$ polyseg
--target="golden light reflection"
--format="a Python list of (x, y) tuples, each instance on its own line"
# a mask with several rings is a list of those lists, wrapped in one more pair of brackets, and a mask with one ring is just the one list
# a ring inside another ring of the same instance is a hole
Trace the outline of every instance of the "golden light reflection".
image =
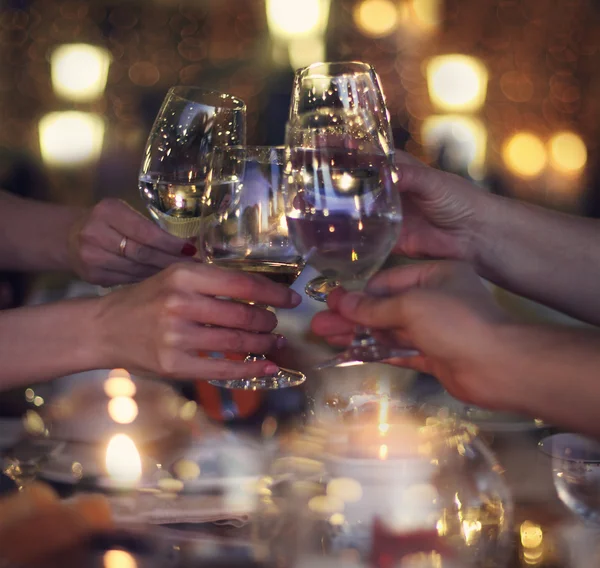
[(344, 508), (344, 502), (340, 499), (336, 497), (327, 495), (321, 495), (319, 496), (312, 497), (308, 503), (308, 509), (314, 513), (330, 516), (334, 514), (343, 512)]
[(587, 149), (585, 144), (581, 137), (575, 133), (571, 132), (561, 132), (554, 135), (549, 142), (549, 154), (551, 166), (556, 170), (567, 175), (571, 175), (579, 173), (585, 166), (587, 162)]
[[(379, 432), (383, 435), (387, 433), (389, 429), (389, 415), (391, 392), (391, 385), (388, 378), (381, 378), (378, 383), (379, 406), (378, 425)], [(387, 447), (386, 445), (385, 454), (387, 458)], [(381, 447), (380, 449), (380, 458), (381, 456)]]
[(473, 544), (479, 537), (481, 532), (482, 526), (481, 521), (474, 521), (462, 520), (462, 530), (464, 537), (465, 542), (468, 546)]
[(103, 557), (103, 562), (104, 568), (137, 568), (137, 563), (134, 557), (129, 553), (123, 550), (108, 550)]
[(478, 59), (470, 56), (459, 54), (449, 54), (432, 58), (428, 63), (426, 72), (429, 95), (432, 103), (438, 110), (445, 112), (473, 112), (479, 110), (484, 104), (487, 92), (488, 72), (484, 64)]
[(522, 546), (527, 549), (533, 549), (539, 547), (543, 541), (543, 530), (539, 524), (525, 520), (520, 526), (520, 538)]
[(82, 43), (83, 44), (68, 44), (57, 47), (51, 54), (51, 77), (53, 89), (59, 97), (76, 102), (89, 102), (101, 97), (105, 89), (111, 58), (110, 53), (104, 48)]
[(450, 115), (431, 115), (423, 121), (421, 131), (422, 143), (431, 158), (436, 158), (443, 147), (446, 159), (455, 171), (467, 170), (473, 178), (478, 179), (483, 176), (487, 150), (487, 131), (482, 121), (473, 117), (452, 114)]
[(379, 453), (379, 459), (383, 461), (387, 460), (388, 454), (388, 447), (386, 444), (382, 444), (381, 446), (380, 444), (378, 455)]
[(136, 385), (130, 378), (114, 376), (106, 380), (103, 385), (104, 391), (107, 396), (112, 398), (117, 397), (133, 397), (136, 393)]
[(342, 477), (332, 479), (327, 485), (326, 492), (328, 496), (338, 498), (347, 503), (354, 503), (360, 501), (363, 495), (363, 490), (360, 482), (352, 478)]
[(321, 35), (325, 32), (329, 16), (330, 0), (304, 0), (300, 2), (291, 2), (287, 0), (266, 0), (266, 7), (267, 23), (271, 34), (274, 38), (286, 41), (297, 37)]
[(511, 137), (504, 145), (502, 149), (502, 157), (508, 169), (514, 174), (524, 179), (534, 178), (540, 175), (544, 170), (547, 164), (547, 156), (545, 147), (541, 139), (533, 133), (525, 132), (520, 132)]
[(355, 6), (353, 15), (355, 23), (361, 32), (366, 36), (374, 38), (383, 37), (390, 34), (396, 27), (398, 23), (398, 11), (395, 3), (390, 0), (364, 0)]
[(119, 396), (111, 399), (108, 403), (108, 412), (111, 419), (120, 424), (130, 424), (137, 418), (139, 410), (136, 401), (132, 398), (124, 396)]
[(39, 131), (40, 147), (42, 158), (49, 166), (77, 166), (97, 159), (100, 155), (103, 143), (105, 126), (103, 118), (97, 114), (75, 111), (47, 113), (39, 122)]
[(141, 478), (142, 473), (141, 458), (136, 446), (132, 439), (128, 436), (124, 434), (117, 434), (112, 437), (107, 446), (105, 462), (106, 469), (111, 479), (120, 486), (131, 487), (135, 486)]

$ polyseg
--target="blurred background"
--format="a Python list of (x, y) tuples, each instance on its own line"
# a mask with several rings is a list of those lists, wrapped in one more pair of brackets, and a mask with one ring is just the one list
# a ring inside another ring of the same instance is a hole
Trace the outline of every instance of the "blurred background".
[(381, 77), (391, 115), (396, 144), (425, 161), (470, 177), (495, 192), (586, 215), (600, 216), (600, 173), (596, 166), (600, 120), (600, 2), (593, 0), (15, 0), (3, 1), (0, 16), (0, 186), (19, 193), (74, 204), (91, 204), (106, 196), (120, 196), (139, 209), (143, 208), (137, 194), (137, 174), (145, 139), (168, 87), (175, 85), (200, 85), (235, 94), (249, 105), (248, 142), (263, 144), (282, 143), (294, 68), (317, 61), (360, 59), (374, 64)]

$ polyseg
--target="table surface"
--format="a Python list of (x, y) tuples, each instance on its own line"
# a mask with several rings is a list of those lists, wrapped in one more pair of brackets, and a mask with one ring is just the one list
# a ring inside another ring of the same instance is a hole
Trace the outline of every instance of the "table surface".
[[(572, 517), (558, 499), (552, 481), (550, 459), (537, 449), (538, 441), (550, 431), (534, 427), (531, 420), (515, 421), (506, 432), (506, 423), (502, 424), (504, 431), (494, 431), (493, 427), (482, 434), (497, 456), (505, 471), (504, 475), (513, 495), (515, 507), (515, 549), (511, 566), (522, 566), (587, 568), (586, 561), (575, 557), (582, 548), (581, 542), (588, 542), (592, 533)], [(324, 306), (305, 297), (303, 303), (295, 310), (278, 314), (279, 323), (278, 331), (287, 336), (290, 345), (285, 354), (286, 365), (306, 371), (308, 378), (304, 392), (310, 396), (323, 389), (332, 393), (342, 393), (368, 378), (386, 376), (407, 396), (426, 399), (440, 396), (440, 387), (432, 379), (419, 377), (407, 370), (380, 365), (371, 365), (344, 369), (342, 374), (336, 369), (315, 375), (311, 368), (315, 363), (331, 354), (329, 348), (310, 335), (308, 324), (312, 315)], [(540, 524), (544, 533), (543, 554), (535, 563), (527, 562), (519, 545), (518, 528), (525, 520)], [(96, 371), (58, 379), (43, 391), (50, 397), (84, 380), (100, 380), (106, 376), (106, 371)], [(2, 418), (0, 422), (0, 450), (14, 442), (20, 430), (20, 420)], [(63, 296), (70, 297), (97, 294), (96, 288), (77, 282), (71, 285)], [(59, 297), (55, 290), (50, 295), (41, 289), (32, 299), (35, 304)], [(300, 291), (314, 273), (306, 270), (294, 287)], [(241, 558), (241, 565), (250, 565), (248, 559)], [(89, 558), (83, 565), (94, 565)]]

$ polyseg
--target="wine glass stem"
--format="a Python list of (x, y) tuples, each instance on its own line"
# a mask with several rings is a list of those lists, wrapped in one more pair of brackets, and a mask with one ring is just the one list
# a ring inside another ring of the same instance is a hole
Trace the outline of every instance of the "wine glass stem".
[(361, 346), (366, 347), (378, 344), (377, 341), (373, 336), (370, 328), (359, 325), (355, 325), (354, 335), (351, 346), (353, 347), (357, 347)]

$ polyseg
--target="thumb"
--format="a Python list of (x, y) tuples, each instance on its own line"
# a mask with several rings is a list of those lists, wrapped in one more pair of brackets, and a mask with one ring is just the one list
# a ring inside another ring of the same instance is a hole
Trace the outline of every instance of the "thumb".
[(352, 292), (347, 294), (339, 300), (338, 309), (339, 313), (348, 320), (367, 327), (371, 327), (379, 329), (391, 329), (399, 327), (403, 327), (402, 305), (403, 301), (402, 296), (397, 296), (389, 298), (381, 298), (369, 296), (365, 294)]

